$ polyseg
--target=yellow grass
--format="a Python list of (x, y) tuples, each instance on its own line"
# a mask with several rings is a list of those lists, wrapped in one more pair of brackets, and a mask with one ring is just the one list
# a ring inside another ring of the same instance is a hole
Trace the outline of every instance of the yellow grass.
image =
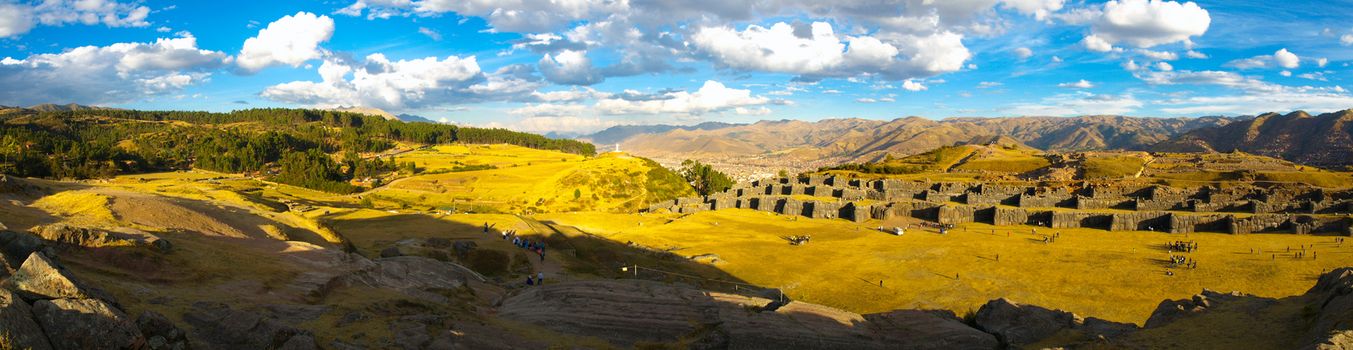
[[(1062, 230), (1038, 229), (1041, 234), (1061, 233), (1061, 239), (1046, 245), (1027, 227), (998, 227), (970, 223), (947, 235), (914, 228), (901, 238), (876, 231), (870, 226), (841, 221), (794, 218), (747, 210), (726, 210), (685, 216), (665, 225), (646, 223), (642, 227), (602, 223), (618, 219), (611, 217), (557, 215), (551, 219), (583, 228), (618, 242), (632, 241), (645, 246), (679, 248), (674, 252), (686, 256), (716, 253), (722, 262), (717, 267), (737, 278), (765, 287), (780, 288), (797, 300), (824, 304), (864, 313), (904, 308), (940, 308), (962, 313), (975, 309), (988, 300), (1001, 297), (1111, 320), (1141, 324), (1161, 300), (1186, 298), (1206, 288), (1226, 291), (1237, 290), (1262, 296), (1279, 297), (1304, 293), (1321, 271), (1353, 262), (1353, 244), (1335, 248), (1330, 237), (1297, 235), (1230, 235), (1205, 233), (1186, 236), (1147, 232), (1111, 232), (1087, 229)], [(1162, 261), (1168, 254), (1160, 245), (1173, 240), (1196, 240), (1201, 250), (1187, 255), (1200, 262), (1197, 270), (1174, 269), (1175, 277), (1165, 276)], [(1318, 259), (1294, 260), (1284, 248), (1314, 245)], [(790, 247), (781, 236), (812, 234), (811, 244)], [(1249, 254), (1251, 249), (1263, 249), (1263, 254)]]
[(110, 222), (115, 220), (113, 213), (108, 209), (109, 199), (105, 196), (89, 191), (65, 191), (41, 198), (33, 203), (33, 206), (58, 215), (76, 218), (84, 222)]
[[(672, 194), (656, 194), (649, 191), (662, 189), (649, 187), (649, 171), (653, 165), (641, 159), (622, 154), (608, 154), (586, 159), (575, 155), (503, 145), (472, 145), (468, 146), (445, 146), (413, 153), (400, 161), (412, 160), (429, 169), (431, 173), (398, 180), (385, 187), (369, 192), (373, 197), (399, 206), (450, 209), (465, 211), (517, 213), (593, 210), (606, 211), (634, 211), (648, 206), (654, 197), (667, 198)], [(494, 165), (497, 169), (436, 173), (436, 169), (448, 170), (461, 165)], [(691, 195), (689, 190), (678, 195)]]

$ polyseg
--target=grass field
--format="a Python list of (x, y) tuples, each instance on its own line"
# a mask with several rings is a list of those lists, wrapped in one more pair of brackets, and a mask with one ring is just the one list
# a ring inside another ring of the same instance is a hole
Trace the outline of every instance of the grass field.
[[(1005, 297), (1022, 302), (1123, 322), (1143, 323), (1161, 300), (1187, 298), (1205, 288), (1224, 291), (1237, 290), (1262, 296), (1279, 297), (1303, 293), (1321, 271), (1353, 262), (1353, 245), (1334, 246), (1328, 236), (1191, 234), (1186, 236), (1149, 232), (1110, 232), (1089, 229), (1057, 230), (1062, 236), (1053, 244), (1043, 244), (1031, 227), (994, 227), (982, 224), (967, 224), (947, 235), (915, 228), (899, 238), (866, 226), (843, 221), (794, 218), (747, 210), (726, 210), (689, 215), (665, 224), (616, 217), (576, 214), (559, 214), (546, 217), (614, 240), (667, 249), (686, 257), (712, 253), (719, 257), (715, 266), (734, 277), (762, 286), (780, 288), (795, 299), (866, 313), (903, 308), (940, 308), (963, 314), (994, 298)], [(1200, 251), (1187, 255), (1200, 262), (1197, 270), (1174, 269), (1175, 276), (1166, 276), (1164, 243), (1176, 240), (1199, 241)], [(1285, 251), (1285, 247), (1313, 246), (1317, 259), (1294, 260)], [(812, 242), (802, 246), (789, 246), (782, 236), (812, 234)], [(1040, 234), (1052, 234), (1052, 229), (1039, 228)], [(1251, 254), (1251, 249), (1263, 249), (1263, 254)]]
[[(402, 207), (449, 209), (462, 207), (471, 211), (510, 213), (574, 211), (634, 211), (655, 202), (694, 194), (688, 187), (683, 185), (680, 179), (651, 161), (623, 154), (607, 153), (592, 158), (504, 145), (453, 145), (412, 152), (402, 156), (398, 161), (414, 161), (428, 173), (399, 180), (367, 194), (378, 200)], [(450, 171), (456, 168), (471, 165), (489, 165), (495, 168), (469, 171)]]

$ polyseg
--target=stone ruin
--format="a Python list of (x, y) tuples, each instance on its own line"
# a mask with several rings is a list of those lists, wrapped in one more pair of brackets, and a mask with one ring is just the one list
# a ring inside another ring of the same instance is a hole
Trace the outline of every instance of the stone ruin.
[(835, 176), (809, 176), (798, 178), (782, 178), (756, 181), (724, 192), (700, 198), (680, 198), (655, 204), (647, 210), (689, 214), (707, 210), (748, 209), (820, 219), (842, 219), (858, 222), (908, 217), (948, 224), (979, 222), (997, 225), (1035, 225), (1054, 228), (1093, 228), (1113, 231), (1150, 230), (1175, 233), (1216, 232), (1239, 234), (1261, 232), (1353, 234), (1353, 190), (1337, 190), (1291, 185), (1265, 187), (1250, 185), (1204, 186), (1187, 188), (1156, 185), (1139, 186), (1085, 182), (1061, 186), (1029, 184), (1025, 185), (955, 182), (908, 181), (896, 179), (860, 179)]

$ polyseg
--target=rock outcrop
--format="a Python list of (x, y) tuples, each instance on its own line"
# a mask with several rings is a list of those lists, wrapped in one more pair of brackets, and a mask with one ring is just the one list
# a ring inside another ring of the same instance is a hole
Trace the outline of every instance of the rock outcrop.
[(163, 315), (153, 311), (144, 311), (136, 320), (136, 325), (141, 332), (147, 339), (146, 344), (147, 349), (152, 350), (184, 350), (189, 348), (188, 337), (186, 332), (181, 329), (171, 321)]
[(1058, 310), (1053, 310), (1031, 305), (1022, 305), (1002, 298), (989, 301), (978, 310), (975, 316), (975, 324), (981, 329), (996, 336), (1002, 343), (1014, 346), (1034, 343), (1063, 331), (1075, 328), (1081, 321), (1075, 314)]
[(1353, 268), (1346, 267), (1334, 270), (1321, 276), (1316, 285), (1306, 294), (1313, 297), (1312, 308), (1319, 310), (1301, 349), (1320, 350), (1342, 350), (1353, 349)]
[(57, 263), (42, 253), (32, 253), (19, 269), (8, 279), (4, 283), (4, 287), (16, 291), (27, 300), (54, 299), (99, 299), (115, 303), (115, 299), (103, 292), (86, 285), (73, 278), (69, 273)]
[(92, 248), (109, 247), (149, 247), (161, 252), (168, 252), (171, 247), (169, 242), (149, 234), (135, 235), (84, 227), (79, 227), (61, 223), (36, 227), (31, 229), (42, 238), (52, 242), (72, 246)]
[(141, 332), (123, 312), (110, 303), (96, 299), (53, 299), (34, 302), (33, 309), (34, 317), (44, 330), (53, 347), (59, 349), (137, 349), (145, 346), (145, 339)]
[(994, 337), (966, 325), (951, 313), (920, 311), (903, 311), (865, 316), (815, 304), (791, 302), (771, 310), (769, 299), (713, 292), (649, 281), (624, 280), (567, 282), (530, 289), (505, 301), (499, 313), (509, 319), (534, 324), (560, 332), (599, 337), (619, 346), (642, 344), (684, 342), (694, 348), (757, 349), (772, 348), (819, 349), (994, 349), (998, 344)]
[(224, 303), (197, 302), (192, 305), (192, 309), (184, 315), (184, 320), (195, 329), (191, 335), (193, 348), (208, 349), (317, 349), (314, 338), (310, 332), (287, 325), (254, 312), (233, 309)]
[(0, 337), (7, 338), (9, 345), (16, 349), (48, 350), (52, 348), (38, 323), (34, 320), (31, 306), (14, 293), (8, 290), (0, 289)]

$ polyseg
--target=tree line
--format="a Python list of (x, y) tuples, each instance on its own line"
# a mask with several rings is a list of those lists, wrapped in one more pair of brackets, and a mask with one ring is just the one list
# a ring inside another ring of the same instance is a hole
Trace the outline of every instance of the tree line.
[(364, 159), (357, 154), (386, 151), (393, 148), (396, 142), (434, 144), (458, 142), (479, 144), (502, 143), (588, 155), (596, 154), (593, 145), (579, 141), (550, 139), (543, 136), (500, 129), (485, 129), (426, 123), (405, 123), (362, 114), (304, 109), (252, 109), (225, 113), (170, 111), (100, 110), (47, 112), (0, 115), (0, 173), (26, 177), (61, 178), (106, 178), (122, 174), (180, 170), (195, 168), (230, 173), (256, 173), (269, 175), (276, 181), (337, 193), (348, 193), (358, 190), (349, 180), (367, 178), (395, 171), (416, 172), (416, 167), (413, 163), (398, 164), (392, 159)]

